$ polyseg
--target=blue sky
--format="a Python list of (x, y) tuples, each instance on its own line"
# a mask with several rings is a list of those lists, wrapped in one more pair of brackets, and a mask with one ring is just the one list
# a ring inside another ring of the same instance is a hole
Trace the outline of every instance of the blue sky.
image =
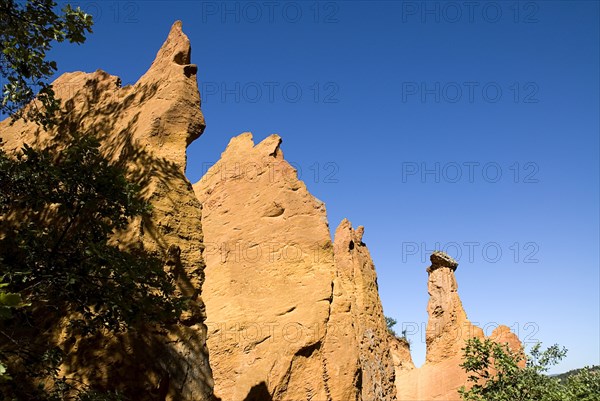
[(384, 312), (408, 328), (416, 364), (424, 362), (423, 324), (427, 321), (426, 256), (438, 247), (461, 259), (457, 274), (461, 298), (470, 319), (491, 331), (497, 321), (512, 327), (526, 343), (562, 344), (570, 350), (566, 359), (553, 371), (558, 372), (600, 362), (599, 333), (599, 3), (594, 1), (477, 1), (473, 2), (413, 1), (282, 2), (160, 1), (87, 1), (76, 3), (97, 17), (94, 32), (83, 46), (60, 45), (52, 53), (62, 71), (101, 69), (122, 77), (124, 84), (135, 82), (147, 69), (174, 21), (180, 19), (192, 45), (207, 124), (205, 134), (188, 148), (188, 176), (193, 183), (216, 161), (232, 136), (250, 130), (258, 141), (275, 132), (282, 136), (284, 156), (298, 168), (311, 193), (326, 203), (332, 231), (344, 217), (366, 228), (364, 238), (376, 263)]

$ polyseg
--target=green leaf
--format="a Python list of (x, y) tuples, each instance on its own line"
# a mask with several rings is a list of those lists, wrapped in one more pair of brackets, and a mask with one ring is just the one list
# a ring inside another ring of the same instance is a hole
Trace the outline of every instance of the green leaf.
[(22, 303), (22, 299), (20, 294), (10, 293), (0, 293), (0, 305), (10, 307), (17, 307), (21, 305)]

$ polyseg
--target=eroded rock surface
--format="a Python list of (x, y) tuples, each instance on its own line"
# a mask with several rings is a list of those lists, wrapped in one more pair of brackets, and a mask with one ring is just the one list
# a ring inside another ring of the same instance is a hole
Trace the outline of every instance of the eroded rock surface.
[(208, 343), (215, 380), (215, 393), (225, 400), (238, 401), (259, 395), (268, 400), (392, 400), (395, 394), (393, 361), (387, 342), (387, 331), (377, 290), (376, 274), (368, 252), (362, 241), (362, 228), (354, 231), (348, 221), (343, 221), (336, 233), (335, 247), (331, 242), (324, 204), (310, 194), (293, 169), (283, 158), (279, 137), (274, 134), (255, 146), (250, 132), (232, 139), (221, 158), (194, 187), (203, 208), (203, 225), (206, 242), (206, 282), (204, 288), (209, 330)]
[[(284, 160), (279, 136), (271, 135), (256, 146), (249, 132), (233, 138), (219, 160), (193, 188), (185, 176), (186, 147), (205, 130), (196, 79), (197, 67), (191, 63), (190, 43), (177, 22), (150, 68), (134, 86), (121, 87), (119, 78), (102, 71), (63, 74), (53, 85), (63, 104), (59, 127), (48, 133), (33, 124), (1, 122), (0, 127), (4, 150), (14, 152), (24, 144), (60, 147), (61, 132), (93, 132), (101, 139), (103, 153), (127, 166), (130, 178), (140, 184), (154, 208), (151, 218), (136, 221), (115, 239), (125, 246), (140, 246), (164, 255), (166, 268), (176, 271), (179, 291), (192, 299), (192, 310), (166, 331), (151, 328), (146, 332), (102, 337), (73, 343), (71, 355), (75, 355), (62, 366), (63, 374), (93, 385), (124, 389), (131, 399), (212, 400), (213, 373), (215, 392), (224, 401), (268, 400), (273, 401), (382, 401), (403, 400), (459, 400), (456, 389), (467, 381), (461, 367), (461, 349), (467, 337), (484, 337), (482, 330), (469, 322), (458, 295), (454, 272), (459, 265), (446, 254), (433, 253), (428, 271), (429, 321), (426, 334), (427, 354), (425, 366), (415, 370), (407, 343), (388, 334), (378, 293), (376, 272), (367, 247), (362, 240), (364, 229), (342, 220), (332, 243), (324, 204), (311, 195), (290, 164)], [(491, 336), (517, 349), (521, 342), (506, 326), (499, 326)]]
[[(427, 268), (428, 276), (428, 290), (430, 297), (427, 308), (429, 317), (426, 333), (426, 362), (422, 367), (415, 369), (397, 369), (396, 384), (398, 392), (398, 400), (409, 401), (417, 400), (422, 401), (457, 401), (461, 399), (457, 391), (461, 386), (467, 383), (468, 376), (460, 366), (462, 362), (462, 349), (467, 339), (475, 337), (484, 340), (485, 336), (482, 329), (472, 324), (468, 319), (457, 291), (458, 288), (454, 272), (459, 264), (445, 253), (435, 251), (430, 257), (432, 264)], [(507, 342), (512, 349), (516, 350), (520, 349), (521, 344), (516, 335), (506, 326), (499, 326), (489, 337), (495, 341)]]
[(390, 347), (390, 351), (392, 356), (395, 372), (396, 377), (405, 372), (415, 369), (415, 365), (414, 365), (410, 351), (410, 343), (405, 339), (397, 338), (391, 335), (389, 339)]
[[(334, 242), (335, 261), (339, 284), (342, 289), (341, 293), (346, 295), (348, 299), (348, 304), (349, 319), (339, 319), (344, 322), (349, 320), (349, 327), (354, 328), (354, 336), (358, 345), (357, 349), (360, 373), (360, 387), (362, 400), (393, 400), (395, 391), (394, 379), (395, 375), (395, 363), (392, 351), (392, 344), (396, 341), (388, 331), (379, 296), (376, 271), (369, 252), (362, 240), (365, 227), (359, 226), (355, 231), (348, 220), (343, 220), (336, 230)], [(403, 364), (408, 361), (404, 358), (400, 357)], [(340, 331), (347, 328), (343, 327)]]
[(46, 132), (36, 125), (18, 121), (11, 125), (5, 120), (0, 126), (4, 149), (10, 154), (24, 144), (61, 147), (61, 136), (68, 132), (95, 133), (101, 141), (103, 152), (109, 157), (126, 165), (130, 179), (138, 183), (153, 206), (152, 217), (135, 221), (129, 230), (116, 239), (124, 246), (141, 246), (164, 255), (168, 268), (177, 270), (178, 290), (192, 298), (192, 311), (185, 316), (183, 323), (175, 325), (164, 331), (149, 330), (143, 333), (129, 333), (117, 337), (111, 336), (76, 342), (70, 354), (72, 358), (63, 366), (63, 374), (102, 387), (121, 388), (135, 399), (150, 399), (207, 400), (212, 397), (212, 376), (208, 361), (204, 307), (200, 296), (203, 280), (204, 263), (201, 253), (203, 240), (200, 205), (185, 174), (186, 147), (204, 131), (204, 124), (196, 78), (196, 66), (190, 64), (191, 48), (180, 22), (176, 22), (150, 68), (133, 86), (121, 87), (119, 78), (99, 70), (93, 73), (78, 72), (63, 74), (53, 84), (57, 97), (63, 101), (57, 129)]
[(461, 354), (461, 349), (466, 339), (473, 337), (483, 338), (483, 331), (470, 323), (463, 308), (458, 292), (458, 287), (454, 272), (459, 264), (443, 252), (434, 252), (431, 256), (432, 265), (427, 269), (428, 275), (428, 292), (430, 296), (427, 308), (429, 318), (426, 333), (426, 363), (438, 363)]
[(232, 139), (221, 158), (193, 188), (203, 206), (202, 216), (205, 239), (206, 280), (203, 291), (207, 309), (208, 343), (215, 380), (215, 394), (225, 400), (238, 401), (258, 392), (277, 400), (330, 399), (329, 372), (323, 346), (328, 327), (333, 296), (334, 267), (331, 242), (323, 203), (314, 198), (297, 178), (294, 170), (284, 159), (280, 147), (281, 139), (274, 134), (255, 146), (250, 133), (246, 133)]

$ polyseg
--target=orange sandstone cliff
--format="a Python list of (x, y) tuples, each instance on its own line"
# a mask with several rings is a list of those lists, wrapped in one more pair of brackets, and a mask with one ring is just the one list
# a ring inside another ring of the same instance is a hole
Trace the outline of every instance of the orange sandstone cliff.
[(388, 336), (378, 292), (374, 267), (362, 238), (362, 227), (355, 231), (347, 220), (341, 222), (332, 244), (324, 204), (312, 196), (293, 168), (284, 159), (279, 136), (273, 135), (255, 145), (249, 132), (232, 139), (221, 158), (193, 188), (203, 206), (202, 218), (205, 237), (206, 279), (204, 290), (208, 319), (208, 343), (215, 380), (215, 394), (225, 400), (259, 399), (263, 400), (393, 400), (395, 395), (393, 359), (388, 344)]
[[(428, 277), (428, 290), (430, 297), (427, 308), (429, 318), (426, 331), (426, 363), (418, 369), (397, 369), (396, 381), (398, 400), (409, 401), (427, 401), (431, 400), (448, 401), (457, 401), (461, 399), (457, 391), (461, 386), (467, 383), (467, 375), (459, 365), (462, 363), (462, 349), (467, 339), (475, 337), (483, 339), (485, 336), (482, 329), (474, 325), (468, 320), (457, 291), (458, 287), (454, 273), (459, 264), (443, 252), (434, 252), (430, 257), (432, 265), (427, 268)], [(499, 326), (489, 337), (499, 342), (507, 342), (512, 349), (516, 350), (520, 349), (520, 340), (505, 326)]]
[(64, 375), (101, 388), (119, 388), (132, 399), (212, 400), (213, 379), (208, 360), (204, 306), (200, 296), (204, 279), (204, 263), (201, 252), (203, 240), (200, 205), (184, 173), (186, 164), (186, 147), (202, 134), (205, 126), (196, 79), (197, 67), (191, 63), (190, 41), (182, 31), (180, 22), (176, 22), (148, 71), (133, 86), (121, 87), (119, 78), (99, 70), (93, 73), (78, 72), (63, 74), (53, 84), (57, 97), (63, 101), (58, 127), (47, 133), (33, 123), (3, 121), (0, 125), (0, 134), (5, 152), (15, 152), (25, 143), (36, 146), (59, 146), (65, 132), (96, 133), (107, 156), (126, 165), (131, 179), (141, 185), (142, 191), (153, 206), (152, 217), (134, 221), (127, 232), (117, 238), (125, 246), (140, 246), (164, 255), (166, 269), (176, 269), (178, 290), (192, 298), (191, 311), (184, 316), (181, 322), (164, 331), (149, 328), (147, 332), (76, 341), (63, 368)]
[[(166, 268), (175, 272), (179, 291), (191, 298), (191, 311), (165, 332), (151, 328), (146, 332), (75, 341), (71, 354), (76, 356), (62, 366), (65, 375), (99, 387), (124, 389), (134, 399), (213, 400), (213, 393), (224, 401), (327, 401), (458, 400), (456, 389), (467, 381), (461, 367), (461, 349), (467, 337), (483, 337), (483, 331), (469, 322), (459, 299), (454, 271), (458, 264), (442, 252), (432, 254), (428, 285), (429, 292), (426, 364), (415, 369), (407, 343), (388, 333), (378, 292), (377, 273), (363, 238), (364, 227), (353, 228), (348, 220), (341, 221), (332, 240), (324, 204), (310, 194), (282, 153), (280, 136), (272, 135), (256, 145), (248, 132), (233, 138), (219, 160), (193, 188), (185, 176), (186, 147), (202, 134), (205, 127), (189, 41), (176, 21), (148, 71), (133, 86), (121, 87), (119, 78), (100, 71), (92, 73), (76, 72), (62, 75), (53, 84), (63, 106), (58, 127), (50, 132), (21, 121), (0, 123), (2, 147), (12, 153), (25, 144), (60, 147), (61, 131), (95, 132), (101, 140), (103, 153), (127, 166), (130, 179), (138, 183), (154, 207), (151, 218), (135, 220), (128, 231), (114, 238), (125, 246), (140, 246), (164, 255)], [(515, 335), (502, 325), (491, 336), (516, 348), (521, 345)]]

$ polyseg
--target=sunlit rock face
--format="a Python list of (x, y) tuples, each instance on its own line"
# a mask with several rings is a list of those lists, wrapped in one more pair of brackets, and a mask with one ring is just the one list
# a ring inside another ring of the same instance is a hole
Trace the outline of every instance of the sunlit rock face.
[[(461, 349), (467, 337), (484, 337), (482, 330), (469, 322), (459, 297), (454, 272), (459, 265), (445, 254), (433, 253), (428, 271), (429, 319), (426, 335), (427, 353), (425, 366), (415, 369), (407, 342), (388, 333), (378, 292), (377, 273), (363, 237), (364, 227), (353, 228), (348, 219), (341, 222), (332, 241), (324, 204), (310, 194), (292, 166), (283, 157), (280, 137), (273, 134), (256, 145), (248, 132), (233, 138), (217, 163), (193, 187), (185, 176), (187, 146), (202, 134), (205, 126), (189, 41), (177, 21), (148, 71), (132, 86), (121, 87), (119, 78), (102, 71), (65, 73), (54, 82), (54, 89), (63, 102), (58, 127), (48, 132), (22, 121), (0, 123), (2, 147), (13, 154), (25, 143), (59, 148), (66, 132), (95, 133), (101, 140), (103, 154), (127, 167), (129, 178), (139, 184), (153, 207), (152, 216), (134, 221), (129, 229), (113, 238), (124, 247), (140, 247), (163, 254), (166, 268), (175, 273), (179, 292), (190, 298), (190, 309), (179, 322), (163, 330), (151, 327), (144, 331), (73, 341), (57, 330), (55, 341), (61, 347), (68, 341), (70, 358), (63, 363), (61, 374), (99, 388), (118, 388), (134, 400), (213, 400), (213, 392), (224, 401), (326, 401), (459, 400), (456, 390), (468, 379), (460, 367)], [(516, 350), (520, 345), (518, 338), (502, 325), (491, 336), (498, 341), (507, 342)]]
[(134, 399), (208, 400), (212, 398), (212, 375), (208, 360), (204, 306), (200, 297), (204, 276), (204, 264), (201, 251), (203, 240), (200, 205), (184, 173), (186, 165), (186, 147), (202, 134), (205, 125), (200, 106), (200, 98), (196, 78), (197, 66), (190, 64), (191, 52), (189, 40), (183, 32), (181, 22), (176, 22), (148, 71), (133, 86), (121, 87), (119, 78), (99, 70), (93, 73), (76, 72), (63, 74), (52, 84), (58, 97), (63, 101), (58, 127), (46, 132), (33, 123), (3, 121), (0, 125), (0, 136), (5, 150), (12, 154), (24, 144), (60, 147), (62, 139), (67, 132), (94, 133), (101, 139), (102, 151), (113, 160), (126, 166), (130, 179), (141, 185), (143, 194), (153, 205), (152, 216), (132, 223), (130, 229), (114, 238), (123, 246), (140, 246), (163, 255), (169, 269), (176, 269), (178, 290), (192, 299), (190, 312), (183, 316), (182, 322), (163, 330), (150, 329), (143, 333), (127, 333), (121, 336), (108, 336), (75, 342), (62, 369), (65, 375), (99, 387), (119, 388)]
[(251, 133), (245, 133), (232, 139), (220, 159), (193, 188), (204, 207), (202, 219), (205, 236), (206, 280), (204, 288), (209, 330), (208, 343), (215, 380), (215, 394), (225, 400), (263, 399), (268, 400), (393, 400), (395, 395), (393, 362), (388, 343), (388, 335), (379, 298), (374, 267), (362, 238), (362, 228), (354, 231), (347, 219), (340, 224), (332, 244), (324, 204), (312, 196), (289, 163), (283, 157), (280, 137), (273, 134), (255, 146)]
[[(429, 318), (426, 331), (426, 362), (422, 367), (415, 369), (397, 369), (396, 384), (399, 400), (422, 400), (457, 401), (462, 400), (456, 390), (467, 383), (468, 376), (459, 365), (463, 362), (462, 351), (466, 340), (470, 338), (485, 338), (483, 330), (470, 322), (467, 317), (458, 294), (458, 286), (454, 272), (459, 264), (444, 252), (434, 252), (430, 258), (432, 264), (427, 268), (428, 278), (428, 291), (430, 296), (427, 308)], [(506, 342), (514, 350), (519, 350), (521, 346), (520, 339), (505, 326), (499, 326), (489, 337), (495, 341), (502, 343)]]
[(333, 257), (324, 204), (308, 193), (305, 185), (297, 179), (295, 171), (284, 159), (280, 147), (281, 139), (274, 134), (255, 146), (250, 132), (232, 139), (220, 159), (193, 188), (203, 206), (202, 216), (205, 239), (206, 278), (204, 296), (207, 308), (208, 343), (215, 380), (215, 394), (225, 400), (244, 400), (247, 396), (261, 392), (280, 400), (305, 399), (308, 395), (317, 399), (327, 399), (328, 385), (328, 366), (324, 354), (324, 343), (330, 321), (330, 310), (333, 298)]
[(396, 364), (412, 364), (410, 354), (395, 354), (393, 350), (398, 341), (388, 330), (379, 296), (376, 271), (367, 246), (363, 241), (364, 227), (359, 226), (355, 231), (350, 222), (344, 219), (338, 227), (335, 233), (334, 246), (338, 285), (340, 289), (340, 295), (339, 310), (348, 312), (358, 347), (358, 367), (361, 373), (360, 378), (360, 395), (362, 400), (394, 400), (395, 390), (394, 380)]

